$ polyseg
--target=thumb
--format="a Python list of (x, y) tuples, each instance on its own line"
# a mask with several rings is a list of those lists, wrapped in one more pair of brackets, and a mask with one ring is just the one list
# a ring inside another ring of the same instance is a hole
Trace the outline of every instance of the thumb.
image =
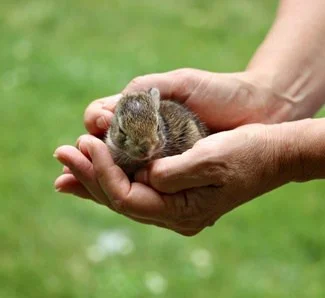
[(150, 88), (155, 87), (159, 89), (162, 98), (170, 98), (171, 96), (174, 92), (174, 87), (173, 83), (175, 79), (172, 73), (173, 72), (165, 72), (167, 73), (162, 73), (150, 74), (142, 76), (139, 76), (133, 79), (125, 88), (122, 92), (123, 94), (125, 93), (143, 90), (147, 90)]
[(166, 193), (172, 193), (191, 188), (205, 186), (213, 184), (222, 185), (222, 179), (224, 172), (224, 167), (220, 164), (216, 164), (212, 156), (194, 148), (193, 148), (180, 155), (171, 156), (156, 160), (151, 163), (145, 168), (138, 171), (135, 176), (136, 181), (150, 186), (159, 191)]
[(202, 78), (209, 74), (209, 72), (195, 69), (179, 69), (163, 73), (150, 74), (134, 78), (126, 87), (121, 93), (124, 93), (147, 89), (154, 87), (158, 88), (163, 99), (173, 99), (177, 100), (181, 102), (185, 102), (195, 89), (197, 87), (198, 83), (202, 81)]

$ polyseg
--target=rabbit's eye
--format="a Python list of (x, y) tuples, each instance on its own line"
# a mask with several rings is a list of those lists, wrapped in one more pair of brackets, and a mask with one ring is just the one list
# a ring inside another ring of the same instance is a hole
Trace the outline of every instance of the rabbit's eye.
[(119, 128), (119, 132), (123, 135), (125, 136), (126, 134), (121, 128), (120, 126)]

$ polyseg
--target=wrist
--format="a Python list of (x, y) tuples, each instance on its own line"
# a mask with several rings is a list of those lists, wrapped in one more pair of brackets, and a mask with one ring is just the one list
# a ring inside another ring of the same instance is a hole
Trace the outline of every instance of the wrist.
[(295, 120), (302, 119), (313, 116), (324, 103), (325, 95), (325, 75), (324, 71), (325, 65), (325, 55), (324, 51), (325, 41), (325, 12), (323, 0), (316, 0), (312, 3), (302, 0), (288, 0), (286, 1), (281, 1), (276, 19), (271, 29), (251, 60), (247, 67), (247, 71), (255, 73), (262, 81), (266, 85), (273, 91), (292, 103), (292, 110), (287, 120)]
[(263, 63), (260, 66), (248, 67), (246, 71), (247, 76), (252, 83), (266, 90), (278, 103), (281, 107), (277, 120), (280, 120), (272, 123), (278, 123), (286, 121), (293, 121), (312, 117), (320, 109), (324, 103), (325, 93), (325, 73), (319, 73), (318, 66), (310, 64), (307, 62), (300, 66), (299, 71), (295, 72), (288, 67), (290, 69), (280, 67), (271, 69), (266, 72)]
[(277, 163), (277, 172), (275, 176), (279, 177), (282, 184), (290, 182), (304, 182), (316, 179), (321, 179), (325, 178), (325, 119), (306, 119), (298, 121), (269, 126), (268, 130), (273, 137), (267, 141), (272, 141)]
[(282, 123), (282, 122), (291, 121), (296, 119), (296, 104), (291, 98), (287, 97), (285, 93), (274, 83), (273, 77), (271, 73), (259, 71), (259, 69), (248, 69), (245, 71), (237, 74), (237, 78), (252, 86), (251, 88), (247, 88), (258, 103), (255, 104), (259, 107), (259, 111), (256, 115), (255, 123), (256, 122), (267, 124)]
[(293, 176), (293, 181), (302, 182), (317, 179), (325, 179), (325, 154), (324, 156), (325, 148), (325, 117), (320, 119), (307, 119), (303, 121), (298, 121), (296, 130), (297, 148), (295, 159), (296, 164), (298, 164), (300, 168), (300, 176)]

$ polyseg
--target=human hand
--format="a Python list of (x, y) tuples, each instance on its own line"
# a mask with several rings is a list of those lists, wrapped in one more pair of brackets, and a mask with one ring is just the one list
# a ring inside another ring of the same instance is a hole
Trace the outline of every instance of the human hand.
[[(171, 72), (141, 76), (132, 80), (122, 92), (124, 93), (156, 87), (160, 90), (162, 98), (167, 99), (172, 99), (183, 103), (198, 115), (203, 122), (213, 131), (219, 131), (231, 129), (244, 124), (256, 122), (257, 123), (274, 123), (291, 120), (295, 117), (294, 113), (294, 103), (285, 97), (263, 84), (263, 78), (258, 77), (254, 72), (246, 72), (226, 74), (215, 73), (194, 69), (180, 69)], [(117, 95), (96, 100), (90, 104), (86, 110), (84, 119), (86, 128), (92, 134), (99, 136), (103, 134), (107, 129), (113, 116), (115, 106), (121, 95)]]
[(294, 131), (294, 125), (286, 125), (285, 133), (281, 125), (270, 125), (254, 124), (241, 127), (237, 129), (212, 135), (197, 142), (193, 148), (180, 155), (173, 156), (153, 161), (145, 171), (138, 172), (136, 176), (136, 182), (131, 183), (123, 171), (114, 163), (106, 146), (103, 142), (93, 136), (87, 135), (81, 137), (78, 142), (77, 148), (70, 146), (64, 146), (57, 149), (55, 155), (69, 170), (57, 179), (55, 185), (62, 192), (72, 193), (82, 197), (91, 199), (135, 220), (143, 223), (152, 224), (173, 230), (184, 235), (195, 235), (207, 226), (213, 225), (216, 220), (226, 213), (238, 206), (291, 180), (291, 174), (285, 170), (295, 168), (290, 160), (291, 154), (287, 148), (296, 148), (288, 144)]

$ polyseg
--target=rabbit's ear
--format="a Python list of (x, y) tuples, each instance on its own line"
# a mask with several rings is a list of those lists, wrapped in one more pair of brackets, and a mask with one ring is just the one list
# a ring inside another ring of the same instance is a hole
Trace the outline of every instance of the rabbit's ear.
[(159, 89), (155, 88), (150, 88), (149, 91), (148, 91), (152, 98), (154, 104), (157, 110), (159, 109), (160, 105), (160, 93)]

